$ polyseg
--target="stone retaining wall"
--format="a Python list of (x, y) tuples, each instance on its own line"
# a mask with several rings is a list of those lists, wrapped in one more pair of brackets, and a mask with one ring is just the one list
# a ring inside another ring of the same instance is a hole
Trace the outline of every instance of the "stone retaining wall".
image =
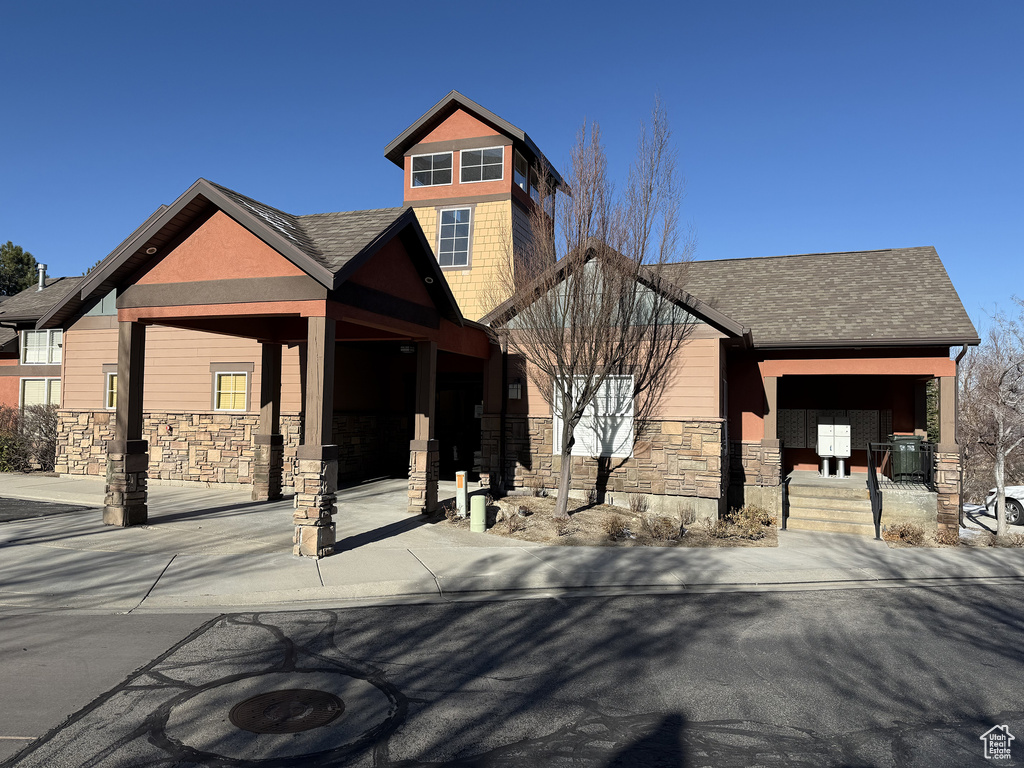
[[(631, 493), (696, 498), (716, 501), (722, 497), (724, 490), (723, 424), (712, 421), (653, 421), (637, 426), (638, 433), (632, 458), (611, 458), (573, 457), (571, 488), (584, 493), (596, 488), (600, 497), (610, 493)], [(561, 457), (553, 455), (552, 418), (506, 416), (505, 476), (517, 487), (555, 489), (558, 485)], [(498, 442), (500, 438), (500, 417), (489, 413), (482, 420), (482, 483), (496, 484), (499, 472)]]

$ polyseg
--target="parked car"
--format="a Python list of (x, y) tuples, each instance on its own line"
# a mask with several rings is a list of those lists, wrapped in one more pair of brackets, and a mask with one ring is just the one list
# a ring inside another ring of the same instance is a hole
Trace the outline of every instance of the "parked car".
[[(1006, 517), (1007, 523), (1017, 525), (1024, 525), (1024, 486), (1008, 486), (1005, 488), (1006, 500)], [(993, 488), (986, 499), (985, 504), (986, 510), (990, 511), (994, 514), (996, 503), (996, 497), (997, 491)]]

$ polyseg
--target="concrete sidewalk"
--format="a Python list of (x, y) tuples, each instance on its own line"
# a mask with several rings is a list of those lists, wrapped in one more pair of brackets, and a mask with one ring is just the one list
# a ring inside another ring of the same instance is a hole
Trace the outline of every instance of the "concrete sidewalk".
[[(220, 611), (476, 599), (522, 597), (583, 592), (592, 594), (850, 588), (1024, 579), (1024, 549), (889, 549), (885, 544), (864, 537), (792, 531), (780, 532), (778, 548), (658, 548), (545, 546), (452, 528), (405, 513), (405, 480), (378, 480), (338, 492), (338, 554), (319, 561), (291, 556), (291, 501), (251, 503), (247, 491), (155, 485), (150, 488), (150, 525), (115, 529), (101, 524), (102, 479), (0, 474), (0, 496), (88, 505), (93, 509), (0, 524), (0, 605), (42, 609), (75, 608), (103, 612)], [(442, 496), (453, 491), (453, 484), (442, 484)]]

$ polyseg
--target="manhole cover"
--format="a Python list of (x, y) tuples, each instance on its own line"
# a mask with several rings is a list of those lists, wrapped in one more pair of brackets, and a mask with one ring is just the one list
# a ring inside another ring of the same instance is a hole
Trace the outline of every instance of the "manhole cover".
[(259, 734), (297, 733), (326, 725), (340, 716), (345, 708), (341, 699), (326, 691), (301, 689), (290, 689), (267, 692), (240, 702), (231, 709), (229, 719), (237, 728)]

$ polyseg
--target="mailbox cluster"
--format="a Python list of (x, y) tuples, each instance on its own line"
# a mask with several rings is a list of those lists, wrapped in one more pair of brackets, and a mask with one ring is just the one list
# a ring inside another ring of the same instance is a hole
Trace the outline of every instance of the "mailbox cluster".
[(845, 417), (819, 417), (817, 427), (817, 452), (822, 461), (821, 476), (830, 478), (830, 458), (837, 458), (837, 478), (845, 478), (845, 460), (851, 456), (851, 429), (849, 419)]

